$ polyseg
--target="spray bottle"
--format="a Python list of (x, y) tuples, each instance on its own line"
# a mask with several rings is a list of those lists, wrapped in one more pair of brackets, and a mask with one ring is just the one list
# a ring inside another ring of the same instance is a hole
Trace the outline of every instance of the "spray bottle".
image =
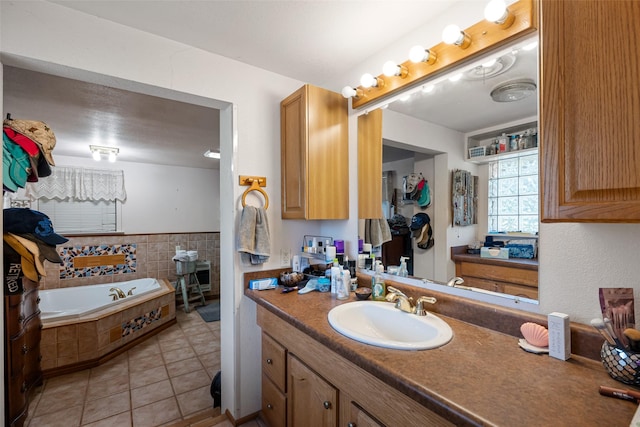
[(386, 286), (382, 275), (384, 268), (381, 261), (377, 259), (375, 268), (375, 272), (372, 284), (372, 299), (375, 301), (385, 301), (386, 291)]
[(400, 265), (398, 275), (402, 277), (407, 277), (408, 275), (408, 271), (406, 263), (406, 260), (410, 258), (401, 256), (400, 259)]

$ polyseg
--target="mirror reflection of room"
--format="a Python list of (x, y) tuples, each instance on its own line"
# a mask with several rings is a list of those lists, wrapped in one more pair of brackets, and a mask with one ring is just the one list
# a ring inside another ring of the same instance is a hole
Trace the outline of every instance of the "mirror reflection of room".
[[(410, 276), (444, 282), (454, 276), (464, 277), (466, 286), (537, 300), (538, 176), (537, 127), (538, 115), (537, 90), (537, 45), (532, 38), (485, 56), (474, 63), (427, 82), (417, 89), (409, 90), (410, 94), (391, 103), (383, 109), (383, 142), (382, 211), (389, 224), (392, 239), (382, 245), (380, 255), (389, 272), (394, 275), (404, 256)], [(472, 218), (463, 225), (456, 217), (455, 171), (465, 172), (477, 185), (477, 192), (469, 201)], [(416, 176), (423, 178), (430, 188), (430, 203), (420, 203), (420, 194), (414, 199), (406, 192), (407, 181)], [(500, 268), (510, 270), (503, 275)]]

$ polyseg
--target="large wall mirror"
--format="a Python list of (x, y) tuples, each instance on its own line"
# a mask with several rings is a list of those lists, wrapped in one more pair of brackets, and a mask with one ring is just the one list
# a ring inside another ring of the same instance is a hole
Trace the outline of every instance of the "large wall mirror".
[[(537, 246), (538, 216), (538, 162), (537, 139), (538, 105), (538, 38), (537, 34), (485, 54), (442, 75), (425, 81), (393, 97), (387, 104), (380, 103), (375, 106), (382, 109), (382, 164), (383, 182), (381, 210), (390, 223), (393, 240), (381, 246), (383, 259), (390, 266), (399, 265), (399, 256), (409, 256), (409, 273), (416, 278), (445, 282), (456, 275), (456, 265), (452, 259), (451, 248), (459, 250), (486, 240), (486, 236), (498, 232), (510, 232), (511, 239)], [(475, 211), (476, 224), (465, 226), (454, 225), (452, 172), (456, 170), (467, 171), (478, 180)], [(400, 234), (394, 228), (394, 219), (404, 218), (409, 226), (413, 215), (426, 212), (431, 221), (433, 243), (431, 245), (426, 234), (415, 237)], [(404, 193), (403, 178), (413, 173), (422, 174), (430, 187), (430, 204), (426, 204), (424, 198), (412, 199)], [(537, 292), (527, 293), (516, 287), (491, 288), (492, 277), (478, 277), (479, 281), (469, 284), (508, 295), (537, 299)], [(537, 258), (518, 260), (529, 267), (537, 275)], [(499, 140), (503, 133), (507, 138), (506, 152), (500, 152)]]

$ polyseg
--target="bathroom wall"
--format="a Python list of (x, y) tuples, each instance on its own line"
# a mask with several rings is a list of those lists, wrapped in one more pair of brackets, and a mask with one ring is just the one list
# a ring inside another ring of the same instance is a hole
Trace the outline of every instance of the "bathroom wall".
[[(105, 283), (111, 283), (149, 277), (168, 280), (173, 284), (176, 279), (176, 266), (172, 259), (177, 245), (186, 250), (198, 250), (198, 260), (206, 260), (211, 262), (211, 276), (212, 284), (211, 291), (204, 294), (208, 296), (220, 296), (220, 233), (212, 232), (210, 233), (174, 233), (118, 235), (95, 235), (83, 237), (69, 237), (69, 242), (58, 246), (58, 251), (64, 261), (63, 265), (46, 262), (46, 275), (41, 281), (41, 289), (51, 289)], [(99, 256), (126, 252), (126, 265), (97, 265), (90, 268), (74, 267), (74, 257), (79, 256), (93, 257), (97, 261)]]

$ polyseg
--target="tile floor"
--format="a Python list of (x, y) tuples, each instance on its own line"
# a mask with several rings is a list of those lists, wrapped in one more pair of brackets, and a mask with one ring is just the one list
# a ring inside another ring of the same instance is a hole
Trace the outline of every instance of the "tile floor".
[(176, 313), (178, 323), (101, 366), (45, 380), (34, 396), (29, 409), (28, 427), (90, 427), (148, 427), (167, 426), (211, 409), (213, 405), (210, 389), (211, 380), (220, 369), (220, 322), (204, 322), (196, 310), (186, 313), (179, 308)]

